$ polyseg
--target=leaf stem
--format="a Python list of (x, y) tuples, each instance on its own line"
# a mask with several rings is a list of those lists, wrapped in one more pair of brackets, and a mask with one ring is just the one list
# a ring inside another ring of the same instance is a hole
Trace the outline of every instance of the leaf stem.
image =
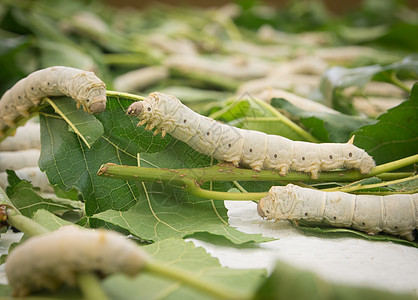
[(302, 181), (307, 182), (319, 182), (323, 181), (328, 182), (344, 182), (353, 181), (377, 175), (383, 180), (394, 180), (407, 177), (411, 175), (410, 173), (385, 173), (381, 174), (381, 172), (388, 171), (413, 163), (418, 159), (418, 154), (416, 158), (408, 158), (382, 165), (374, 168), (370, 174), (362, 175), (356, 170), (342, 171), (322, 172), (318, 179), (311, 179), (308, 174), (290, 172), (284, 177), (280, 177), (276, 171), (272, 170), (264, 170), (257, 172), (250, 169), (242, 169), (229, 166), (217, 165), (204, 168), (180, 169), (162, 169), (154, 168), (119, 165), (108, 163), (101, 166), (97, 174), (105, 177), (147, 182), (162, 181), (183, 188), (188, 192), (198, 197), (216, 200), (252, 200), (257, 201), (266, 195), (266, 192), (256, 193), (235, 193), (212, 191), (203, 189), (199, 186), (207, 181), (276, 181), (285, 183), (290, 182)]
[(413, 176), (400, 179), (378, 183), (373, 184), (361, 185), (361, 183), (360, 183), (353, 185), (335, 188), (325, 189), (321, 190), (323, 191), (334, 191), (351, 192), (359, 190), (371, 189), (379, 187), (387, 186), (401, 183), (413, 180), (418, 179), (418, 175)]
[[(216, 200), (236, 200), (240, 201), (247, 200), (259, 200), (267, 194), (265, 193), (235, 193), (211, 191), (203, 189), (199, 185), (206, 181), (230, 181), (232, 175), (225, 169), (226, 177), (221, 166), (215, 166), (206, 168), (184, 169), (162, 169), (121, 165), (108, 163), (101, 166), (97, 174), (100, 176), (145, 182), (163, 181), (175, 186), (183, 188), (190, 193), (198, 197)], [(218, 173), (223, 175), (217, 178), (215, 177)], [(242, 170), (245, 171), (255, 173), (251, 170)], [(248, 179), (252, 178), (256, 178), (248, 176)], [(229, 168), (232, 170), (237, 168)]]
[(104, 291), (101, 286), (98, 278), (94, 273), (90, 272), (83, 272), (77, 275), (77, 282), (79, 287), (82, 292), (84, 300), (95, 300), (99, 299), (101, 300), (105, 300), (109, 299), (105, 292)]
[(4, 190), (0, 186), (0, 206), (6, 211), (7, 217), (7, 223), (12, 226), (13, 226), (26, 234), (30, 236), (40, 235), (49, 232), (46, 228), (29, 218), (24, 216), (15, 208)]
[(409, 87), (397, 77), (395, 72), (391, 72), (390, 76), (389, 77), (392, 83), (409, 94), (411, 91)]
[(293, 122), (281, 113), (275, 108), (268, 103), (257, 98), (252, 98), (252, 100), (262, 107), (266, 109), (272, 113), (275, 117), (287, 126), (296, 132), (301, 136), (306, 139), (306, 141), (310, 142), (317, 143), (320, 141), (317, 139), (309, 133), (295, 123)]
[(145, 97), (129, 93), (124, 92), (112, 91), (107, 90), (106, 92), (106, 96), (109, 97), (121, 98), (136, 101), (141, 101), (145, 99)]
[(19, 213), (16, 209), (12, 208), (8, 208), (7, 211), (7, 218), (8, 224), (18, 229), (23, 232), (29, 236), (35, 236), (45, 234), (49, 232), (50, 231), (43, 226), (31, 219)]
[(368, 177), (370, 177), (378, 175), (382, 173), (387, 172), (401, 168), (410, 165), (418, 163), (418, 154), (404, 158), (381, 165), (374, 167), (368, 175)]
[(212, 296), (217, 299), (248, 299), (248, 296), (236, 292), (231, 290), (224, 286), (220, 286), (212, 282), (206, 281), (202, 281), (201, 279), (197, 278), (195, 274), (191, 274), (185, 270), (179, 269), (173, 267), (169, 267), (160, 263), (154, 261), (150, 261), (146, 263), (144, 270), (158, 275), (178, 281), (183, 284), (187, 284), (187, 285), (196, 289), (196, 290), (204, 292)]
[[(339, 182), (343, 182), (354, 181), (370, 177), (377, 176), (383, 180), (393, 180), (411, 176), (411, 173), (406, 172), (398, 173), (381, 173), (386, 171), (390, 171), (408, 164), (405, 164), (406, 159), (402, 159), (399, 164), (393, 162), (373, 168), (371, 173), (363, 175), (356, 170), (321, 172), (318, 179), (311, 179), (309, 174), (293, 172), (289, 172), (286, 176), (280, 176), (276, 170), (262, 170), (258, 172), (248, 169), (237, 168), (220, 164), (209, 167), (185, 169), (178, 169), (156, 168), (129, 166), (110, 163), (103, 164), (100, 168), (97, 175), (128, 180), (133, 180), (149, 182), (156, 181), (162, 181), (180, 186), (191, 183), (185, 179), (196, 180), (198, 186), (207, 181), (266, 181), (289, 182), (301, 181), (308, 182), (328, 182), (332, 181)], [(414, 160), (407, 160), (413, 163)]]

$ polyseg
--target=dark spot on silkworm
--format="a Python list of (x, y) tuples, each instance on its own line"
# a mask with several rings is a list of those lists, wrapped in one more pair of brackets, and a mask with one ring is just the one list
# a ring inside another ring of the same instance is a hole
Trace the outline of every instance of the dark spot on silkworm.
[(210, 132), (207, 132), (207, 136), (211, 135), (210, 134)]
[(50, 84), (50, 82), (47, 82), (48, 87)]
[(187, 121), (185, 118), (183, 122), (186, 123)]
[(18, 99), (21, 99), (21, 96), (18, 96)]
[(266, 213), (270, 213), (269, 210), (266, 210)]
[(252, 152), (253, 150), (254, 149), (249, 149), (249, 152)]
[(398, 229), (398, 226), (393, 227), (396, 229)]
[(230, 144), (229, 142), (228, 147), (232, 147), (231, 142)]
[(31, 87), (32, 92), (34, 89), (34, 87)]
[(352, 157), (352, 153), (350, 151), (349, 156), (350, 157)]
[(274, 158), (277, 158), (277, 154), (274, 154)]
[(365, 224), (366, 223), (362, 222), (362, 225), (365, 226)]
[(333, 156), (331, 155), (328, 156), (330, 157), (328, 158), (333, 159)]
[(307, 212), (303, 215), (308, 216), (308, 213)]
[(335, 220), (338, 218), (335, 216), (332, 218)]
[(89, 101), (90, 103), (90, 99), (86, 99), (87, 104)]
[(302, 157), (302, 160), (305, 161), (305, 157)]

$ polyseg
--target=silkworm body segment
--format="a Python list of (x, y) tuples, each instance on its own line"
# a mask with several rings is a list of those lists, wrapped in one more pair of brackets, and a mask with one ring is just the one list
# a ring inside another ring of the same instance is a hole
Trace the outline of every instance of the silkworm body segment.
[(306, 172), (310, 173), (312, 178), (318, 178), (319, 171), (331, 170), (345, 167), (359, 169), (361, 173), (366, 174), (375, 166), (374, 160), (363, 150), (350, 143), (327, 143), (319, 144), (295, 141), (276, 135), (270, 135), (256, 131), (242, 129), (223, 124), (207, 117), (201, 116), (184, 105), (174, 96), (153, 92), (145, 100), (133, 103), (128, 109), (127, 113), (132, 116), (136, 116), (140, 119), (139, 126), (147, 123), (146, 130), (156, 129), (155, 133), (161, 132), (163, 137), (168, 133), (174, 137), (186, 143), (199, 152), (211, 156), (220, 161), (229, 162), (236, 166), (241, 165), (248, 166), (257, 171), (264, 169), (271, 169), (278, 170), (280, 175), (285, 176), (289, 170)]
[(19, 81), (10, 89), (4, 94), (0, 100), (0, 132), (3, 132), (6, 127), (15, 127), (15, 121), (20, 116), (28, 117), (30, 109), (38, 105), (42, 98), (52, 96), (61, 96), (66, 95), (76, 100), (78, 106), (82, 105), (85, 110), (90, 113), (99, 113), (105, 110), (106, 102), (106, 90), (105, 85), (94, 73), (68, 67), (55, 66), (36, 71)]
[(259, 215), (264, 218), (280, 220), (284, 219), (289, 220), (296, 220), (303, 219), (309, 221), (322, 222), (339, 227), (351, 227), (366, 232), (371, 235), (376, 234), (382, 231), (394, 235), (400, 235), (410, 240), (414, 239), (412, 232), (418, 228), (418, 194), (397, 194), (384, 196), (370, 195), (356, 195), (340, 192), (327, 192), (306, 188), (304, 188), (291, 184), (284, 186), (273, 186), (270, 190), (267, 196), (260, 200), (257, 207)]
[(63, 282), (75, 286), (77, 273), (92, 271), (98, 272), (103, 276), (119, 272), (132, 276), (141, 271), (147, 260), (147, 255), (134, 243), (118, 233), (106, 230), (86, 230), (71, 225), (62, 227), (58, 230), (44, 235), (33, 237), (14, 249), (8, 257), (6, 263), (6, 273), (9, 283), (13, 287), (15, 296), (24, 296), (42, 288), (53, 290), (57, 289)]

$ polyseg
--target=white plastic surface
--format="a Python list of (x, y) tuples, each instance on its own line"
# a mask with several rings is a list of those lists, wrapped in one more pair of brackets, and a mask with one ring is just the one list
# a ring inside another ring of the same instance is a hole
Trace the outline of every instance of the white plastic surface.
[(386, 242), (369, 241), (365, 239), (344, 237), (340, 238), (329, 238), (307, 235), (295, 228), (287, 221), (276, 222), (263, 220), (258, 216), (255, 203), (249, 202), (226, 201), (230, 224), (241, 231), (248, 233), (260, 233), (264, 236), (277, 238), (278, 240), (260, 244), (260, 248), (252, 249), (239, 249), (228, 247), (220, 247), (191, 238), (195, 245), (204, 247), (212, 256), (217, 257), (223, 266), (233, 268), (266, 268), (270, 271), (274, 266), (274, 262), (279, 259), (295, 266), (313, 271), (326, 280), (347, 284), (372, 287), (395, 292), (410, 292), (418, 295), (418, 252), (417, 248)]

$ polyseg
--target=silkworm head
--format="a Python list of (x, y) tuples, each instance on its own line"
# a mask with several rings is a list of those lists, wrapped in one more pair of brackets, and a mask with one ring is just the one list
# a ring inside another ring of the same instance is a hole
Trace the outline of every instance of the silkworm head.
[(144, 106), (143, 101), (139, 101), (130, 105), (127, 110), (127, 115), (132, 116), (140, 117), (141, 116), (143, 111), (144, 111)]
[(104, 111), (106, 107), (106, 96), (99, 96), (94, 98), (89, 102), (91, 103), (90, 107), (90, 111), (94, 114), (96, 114), (100, 113)]
[(258, 202), (257, 209), (258, 213), (262, 218), (266, 218), (269, 220), (275, 218), (276, 218), (275, 213), (275, 207), (274, 209), (275, 204), (275, 200), (270, 191), (269, 194)]
[(361, 173), (368, 173), (375, 165), (375, 163), (371, 156), (367, 154), (364, 150), (357, 147), (351, 144), (346, 144), (345, 148), (344, 146), (344, 150), (345, 166), (348, 168), (356, 168), (361, 170)]
[(376, 166), (376, 164), (372, 157), (365, 152), (362, 158), (361, 163), (359, 167), (360, 171), (362, 174), (366, 174), (370, 172), (370, 170)]
[(267, 217), (266, 216), (265, 212), (264, 211), (265, 202), (266, 202), (265, 198), (263, 198), (258, 202), (257, 207), (257, 211), (259, 215), (263, 218)]
[(297, 205), (299, 201), (297, 194), (295, 193), (291, 184), (287, 186), (275, 186), (271, 188), (268, 195), (259, 202), (260, 208), (267, 219), (292, 219), (294, 216), (294, 212)]

